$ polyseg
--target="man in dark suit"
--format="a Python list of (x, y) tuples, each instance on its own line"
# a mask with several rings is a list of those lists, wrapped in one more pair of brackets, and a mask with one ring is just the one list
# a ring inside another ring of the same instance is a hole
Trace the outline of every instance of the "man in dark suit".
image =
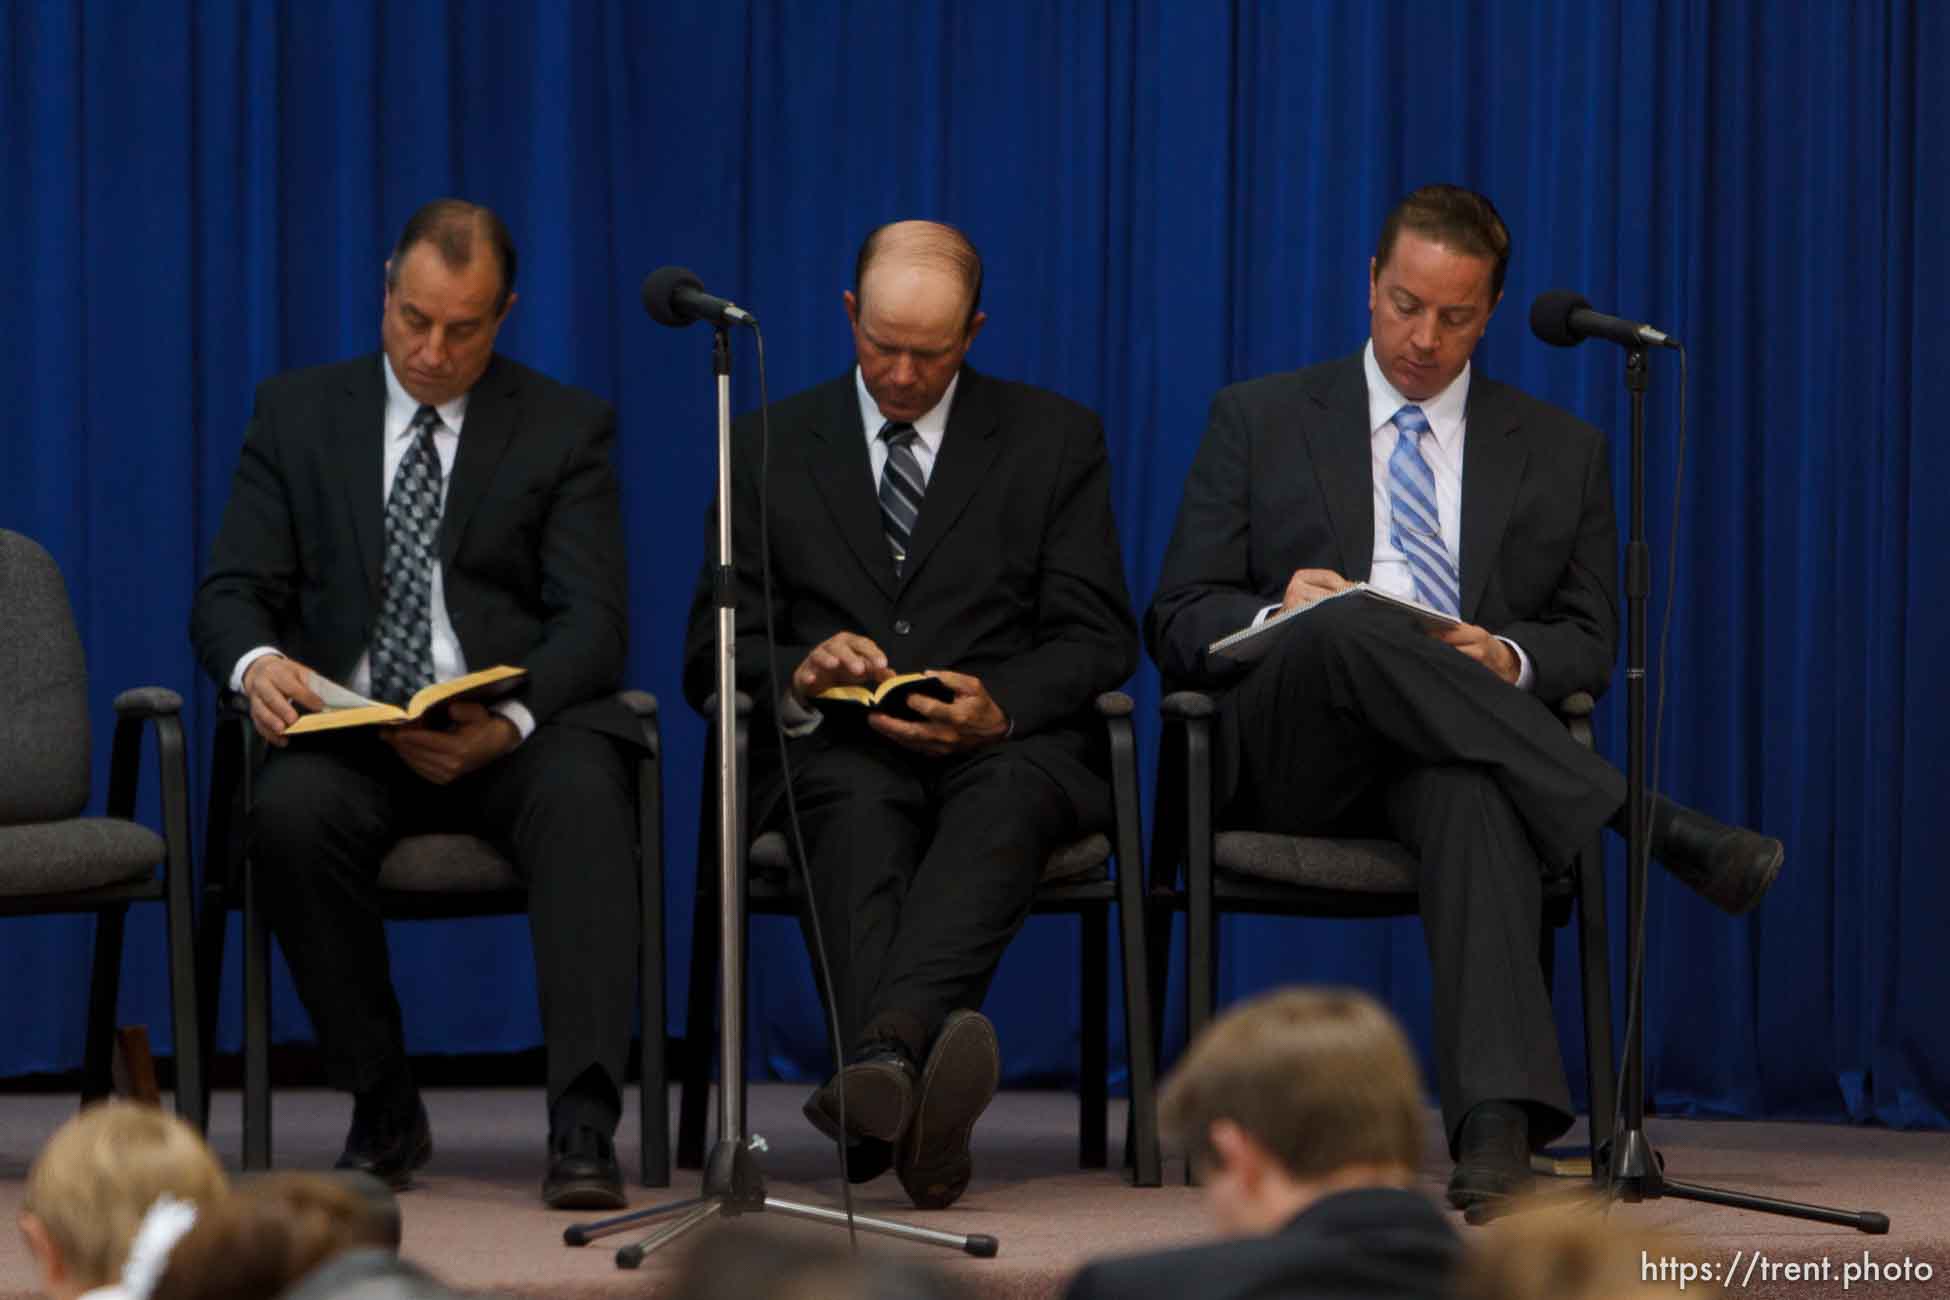
[(1430, 1198), (1412, 1188), (1421, 1146), (1423, 1119), (1419, 1068), (1405, 1036), (1388, 1012), (1366, 994), (1350, 990), (1292, 989), (1261, 996), (1218, 1017), (1191, 1046), (1161, 1093), (1161, 1125), (1199, 1172), (1224, 1241), (1097, 1262), (1084, 1268), (1067, 1291), (1071, 1300), (1196, 1296), (1213, 1300), (1377, 1300), (1444, 1296), (1462, 1252), (1456, 1233)]
[[(978, 374), (963, 361), (983, 322), (977, 252), (958, 231), (929, 222), (901, 222), (876, 230), (863, 245), (846, 305), (858, 367), (771, 407), (770, 556), (778, 677), (768, 665), (761, 576), (758, 418), (746, 417), (733, 435), (739, 683), (757, 702), (752, 781), (754, 825), (783, 825), (785, 788), (772, 735), (775, 715), (790, 736), (791, 770), (846, 1061), (804, 1107), (814, 1125), (839, 1138), (842, 1084), (850, 1176), (862, 1182), (896, 1163), (905, 1189), (920, 1207), (951, 1205), (970, 1178), (969, 1134), (1000, 1078), (995, 1030), (977, 1010), (1005, 946), (1021, 925), (1050, 852), (1110, 815), (1092, 701), (1133, 671), (1137, 642), (1112, 515), (1103, 432), (1093, 414), (1054, 394)], [(912, 716), (849, 714), (816, 698), (830, 686), (883, 682), (898, 671), (932, 671), (950, 698), (915, 698)], [(694, 705), (714, 691), (715, 620), (708, 559), (691, 612), (685, 689)]]
[[(1191, 473), (1145, 634), (1168, 683), (1219, 692), (1215, 796), (1229, 821), (1285, 833), (1371, 833), (1401, 840), (1421, 858), (1420, 906), (1435, 975), (1436, 1054), (1445, 1118), (1459, 1162), (1450, 1197), (1460, 1207), (1525, 1188), (1530, 1150), (1569, 1126), (1569, 1098), (1535, 946), (1546, 870), (1564, 868), (1603, 824), (1622, 829), (1623, 776), (1569, 738), (1549, 707), (1576, 691), (1603, 692), (1615, 657), (1617, 545), (1605, 440), (1594, 427), (1471, 370), (1470, 357), (1500, 299), (1510, 236), (1488, 199), (1455, 186), (1430, 186), (1408, 195), (1386, 219), (1370, 269), (1371, 342), (1359, 354), (1308, 369), (1256, 379), (1220, 391)], [(1651, 849), (1669, 869), (1731, 912), (1753, 906), (1780, 868), (1781, 843), (1654, 798)], [(1302, 614), (1250, 670), (1206, 652), (1212, 642), (1256, 622), (1343, 591), (1359, 580), (1462, 620), (1442, 632), (1356, 595)]]
[[(442, 199), (412, 216), (386, 266), (381, 355), (280, 375), (260, 386), (229, 503), (192, 613), (192, 636), (202, 665), (218, 683), (248, 697), (254, 726), (273, 748), (255, 784), (249, 834), (268, 913), (325, 1053), (330, 1084), (356, 1096), (341, 1164), (401, 1185), (432, 1155), (429, 1121), (410, 1073), (374, 887), (387, 848), (404, 834), (458, 830), (485, 836), (507, 855), (526, 883), (549, 1061), (550, 1147), (543, 1197), (553, 1207), (615, 1207), (624, 1203), (613, 1149), (634, 987), (635, 841), (627, 711), (612, 699), (625, 657), (627, 596), (618, 486), (608, 459), (615, 426), (609, 405), (493, 353), (495, 335), (514, 303), (515, 249), (498, 217), (477, 205)], [(397, 703), (429, 683), (504, 663), (528, 670), (524, 692), (490, 707), (456, 702), (436, 724), (292, 739), (283, 733), (302, 711), (322, 708), (316, 674)]]

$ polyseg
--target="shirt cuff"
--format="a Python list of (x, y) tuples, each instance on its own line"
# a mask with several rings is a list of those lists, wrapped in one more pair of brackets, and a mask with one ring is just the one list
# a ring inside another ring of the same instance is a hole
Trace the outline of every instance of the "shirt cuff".
[(254, 648), (243, 655), (237, 662), (229, 679), (228, 686), (232, 692), (241, 694), (244, 690), (244, 679), (250, 665), (258, 660), (267, 656), (283, 654), (276, 647), (267, 645)]
[(1497, 639), (1510, 648), (1515, 654), (1519, 662), (1519, 673), (1515, 685), (1518, 689), (1528, 692), (1534, 689), (1535, 675), (1532, 663), (1526, 652), (1515, 641), (1498, 635)]
[(810, 734), (819, 727), (824, 715), (821, 711), (802, 702), (794, 691), (788, 690), (780, 694), (778, 712), (783, 731), (789, 738), (799, 738)]
[(489, 706), (491, 711), (509, 720), (516, 728), (519, 734), (518, 745), (532, 734), (536, 726), (535, 718), (522, 702), (515, 700), (504, 700)]

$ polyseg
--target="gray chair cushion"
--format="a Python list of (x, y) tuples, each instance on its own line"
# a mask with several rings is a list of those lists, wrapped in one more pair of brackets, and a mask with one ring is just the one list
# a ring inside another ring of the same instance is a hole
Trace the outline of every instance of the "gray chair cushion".
[[(1106, 865), (1113, 854), (1108, 836), (1101, 833), (1093, 833), (1053, 853), (1040, 878), (1041, 883), (1079, 884), (1107, 878)], [(770, 831), (759, 836), (748, 849), (748, 865), (751, 870), (775, 876), (784, 875), (792, 866), (787, 838), (782, 832)]]
[(396, 843), (383, 859), (378, 879), (381, 888), (407, 892), (454, 893), (517, 890), (524, 887), (511, 863), (482, 839), (465, 834), (430, 834), (405, 837)]
[(0, 827), (0, 895), (12, 896), (77, 891), (148, 879), (166, 856), (165, 842), (158, 834), (136, 823), (112, 818), (82, 818)]
[(85, 660), (62, 578), (48, 551), (18, 533), (0, 529), (0, 644), (0, 825), (62, 821), (76, 817), (86, 805), (89, 791), (89, 722)]
[(1389, 840), (1297, 837), (1250, 831), (1223, 831), (1214, 836), (1214, 863), (1217, 868), (1261, 879), (1316, 888), (1366, 893), (1415, 893), (1419, 886), (1419, 863), (1401, 844)]

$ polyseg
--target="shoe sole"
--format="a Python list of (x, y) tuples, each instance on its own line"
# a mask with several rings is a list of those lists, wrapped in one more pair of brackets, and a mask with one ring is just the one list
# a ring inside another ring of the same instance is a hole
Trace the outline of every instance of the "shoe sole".
[(544, 1187), (542, 1199), (547, 1208), (584, 1210), (623, 1209), (627, 1201), (620, 1188), (600, 1179), (572, 1180), (552, 1188)]
[(993, 1025), (977, 1011), (952, 1012), (942, 1028), (924, 1069), (916, 1112), (900, 1151), (897, 1167), (901, 1183), (918, 1209), (945, 1209), (961, 1197), (973, 1173), (970, 1143), (973, 1127), (992, 1100), (1000, 1081), (999, 1044)]
[(407, 1190), (412, 1185), (414, 1172), (426, 1166), (432, 1159), (433, 1147), (430, 1129), (411, 1155), (397, 1169), (384, 1171), (341, 1162), (334, 1165), (334, 1171), (362, 1173), (382, 1183), (394, 1192)]
[(847, 1135), (897, 1142), (910, 1124), (915, 1107), (913, 1086), (896, 1067), (874, 1064), (847, 1067), (826, 1084), (815, 1090), (801, 1109), (810, 1123), (830, 1140), (840, 1139), (839, 1108), (840, 1081), (844, 1082)]

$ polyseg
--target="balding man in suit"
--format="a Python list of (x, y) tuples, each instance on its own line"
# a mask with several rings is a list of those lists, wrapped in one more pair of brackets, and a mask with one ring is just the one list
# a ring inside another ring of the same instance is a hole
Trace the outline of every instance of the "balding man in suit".
[[(971, 1177), (970, 1133), (1000, 1079), (999, 1043), (979, 1007), (1004, 948), (1022, 924), (1050, 853), (1111, 815), (1095, 696), (1120, 684), (1135, 667), (1136, 636), (1111, 509), (1104, 437), (1095, 415), (1058, 395), (975, 372), (965, 358), (982, 325), (980, 258), (961, 232), (932, 222), (902, 222), (876, 229), (859, 252), (853, 289), (843, 295), (858, 364), (842, 376), (772, 406), (769, 537), (780, 679), (769, 677), (761, 592), (758, 419), (747, 416), (733, 434), (739, 681), (760, 710), (752, 750), (754, 823), (782, 825), (785, 787), (770, 736), (775, 713), (790, 734), (792, 773), (846, 1060), (804, 1107), (812, 1124), (848, 1144), (849, 1176), (861, 1182), (895, 1165), (910, 1198), (923, 1209), (953, 1204)], [(911, 716), (846, 717), (817, 698), (829, 686), (878, 683), (900, 671), (932, 671), (947, 698), (915, 697)], [(709, 563), (692, 608), (685, 691), (695, 705), (715, 689)]]

